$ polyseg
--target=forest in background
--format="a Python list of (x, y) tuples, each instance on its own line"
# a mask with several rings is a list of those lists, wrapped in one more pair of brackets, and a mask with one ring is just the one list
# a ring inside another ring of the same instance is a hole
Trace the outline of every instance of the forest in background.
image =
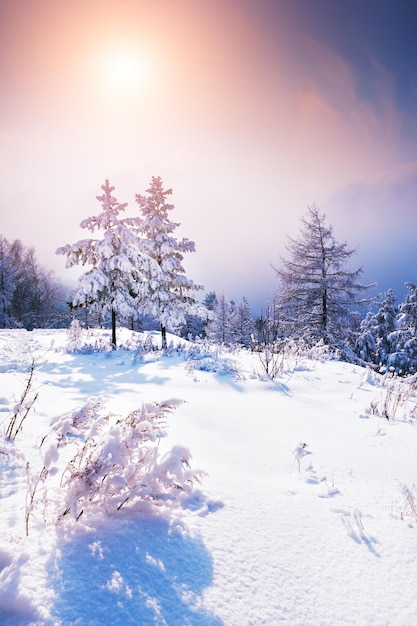
[(117, 346), (116, 327), (126, 327), (132, 330), (160, 330), (165, 348), (167, 331), (187, 339), (202, 339), (229, 346), (234, 345), (265, 352), (266, 370), (271, 374), (275, 357), (288, 341), (302, 342), (307, 346), (323, 344), (340, 359), (371, 365), (380, 371), (391, 371), (401, 375), (417, 372), (417, 287), (405, 282), (408, 291), (403, 301), (398, 304), (391, 289), (377, 296), (369, 295), (376, 285), (364, 285), (361, 281), (362, 268), (352, 269), (350, 263), (355, 249), (336, 241), (332, 225), (327, 224), (325, 215), (315, 206), (309, 207), (301, 222), (300, 233), (296, 239), (288, 238), (285, 256), (277, 268), (272, 268), (276, 275), (276, 294), (272, 302), (267, 302), (260, 316), (254, 317), (245, 296), (237, 303), (228, 299), (226, 294), (212, 291), (199, 298), (196, 293), (205, 289), (187, 277), (182, 263), (185, 253), (195, 252), (194, 242), (176, 237), (174, 231), (179, 225), (169, 218), (174, 206), (167, 201), (173, 190), (164, 188), (160, 177), (153, 177), (145, 195), (136, 194), (139, 213), (137, 217), (122, 218), (126, 203), (119, 203), (113, 194), (114, 189), (107, 180), (102, 187), (103, 194), (97, 197), (102, 210), (79, 225), (97, 236), (58, 248), (57, 253), (67, 257), (67, 267), (81, 265), (89, 268), (80, 275), (77, 288), (71, 292), (49, 271), (38, 263), (34, 249), (25, 247), (20, 240), (10, 241), (0, 234), (0, 328), (66, 328), (76, 319), (84, 328), (112, 328), (112, 345)]

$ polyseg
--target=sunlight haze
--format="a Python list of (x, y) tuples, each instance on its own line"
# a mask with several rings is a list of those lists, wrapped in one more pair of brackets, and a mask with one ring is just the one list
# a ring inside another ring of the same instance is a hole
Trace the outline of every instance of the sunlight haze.
[(417, 158), (415, 93), (417, 74), (413, 63), (417, 47), (411, 25), (416, 12), (412, 2), (345, 2), (290, 0), (214, 0), (210, 3), (185, 0), (54, 2), (47, 0), (4, 1), (0, 9), (1, 82), (0, 169), (2, 181), (1, 233), (9, 239), (20, 238), (25, 245), (35, 247), (40, 261), (67, 281), (70, 275), (55, 248), (87, 236), (78, 223), (100, 209), (96, 198), (106, 177), (114, 185), (117, 200), (129, 203), (128, 214), (136, 214), (135, 193), (145, 193), (152, 176), (161, 176), (166, 188), (173, 188), (174, 220), (181, 223), (179, 234), (195, 241), (197, 252), (185, 260), (191, 279), (236, 301), (246, 296), (257, 312), (274, 293), (277, 283), (272, 268), (285, 253), (286, 236), (297, 236), (300, 218), (312, 203), (319, 206), (333, 225), (336, 238), (358, 248), (355, 265), (364, 265), (366, 282), (378, 281), (380, 291), (391, 287), (402, 297), (404, 281), (417, 281), (415, 255)]

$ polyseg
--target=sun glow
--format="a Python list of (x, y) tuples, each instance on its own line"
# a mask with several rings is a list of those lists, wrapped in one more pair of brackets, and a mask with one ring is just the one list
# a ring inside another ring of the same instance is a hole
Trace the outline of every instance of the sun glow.
[(98, 73), (101, 78), (102, 84), (108, 89), (110, 88), (115, 94), (120, 93), (133, 93), (139, 91), (149, 78), (150, 72), (149, 67), (149, 63), (144, 53), (134, 48), (108, 49), (101, 52), (96, 60), (96, 66), (98, 66)]
[(108, 61), (107, 71), (108, 81), (113, 87), (124, 90), (135, 89), (142, 84), (146, 73), (144, 67), (139, 62), (138, 58), (124, 54), (120, 54)]

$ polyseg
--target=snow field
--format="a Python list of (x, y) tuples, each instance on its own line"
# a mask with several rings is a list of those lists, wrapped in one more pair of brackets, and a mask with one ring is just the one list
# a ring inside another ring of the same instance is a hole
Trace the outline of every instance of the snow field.
[[(142, 403), (175, 397), (186, 400), (169, 419), (167, 437), (161, 440), (161, 452), (177, 444), (191, 449), (193, 467), (207, 472), (201, 486), (208, 498), (204, 507), (198, 498), (170, 523), (157, 512), (152, 516), (132, 514), (58, 526), (39, 505), (31, 520), (29, 537), (23, 532), (27, 481), (18, 462), (3, 465), (0, 480), (0, 620), (2, 624), (81, 625), (140, 624), (253, 626), (262, 625), (315, 626), (319, 625), (404, 626), (413, 623), (417, 613), (416, 576), (417, 521), (414, 517), (416, 426), (410, 411), (416, 400), (414, 395), (390, 422), (368, 412), (369, 404), (383, 394), (378, 376), (369, 377), (363, 369), (347, 363), (304, 361), (275, 381), (259, 380), (257, 356), (246, 352), (224, 358), (236, 360), (236, 368), (206, 368), (203, 362), (189, 366), (181, 353), (166, 357), (154, 352), (135, 364), (132, 352), (69, 354), (65, 351), (66, 331), (0, 332), (0, 421), (7, 418), (9, 404), (20, 394), (30, 347), (44, 362), (35, 375), (40, 397), (14, 444), (31, 464), (39, 463), (38, 443), (56, 417), (80, 408), (90, 397), (101, 396), (107, 409), (123, 416)], [(299, 469), (293, 450), (302, 443), (307, 444)]]

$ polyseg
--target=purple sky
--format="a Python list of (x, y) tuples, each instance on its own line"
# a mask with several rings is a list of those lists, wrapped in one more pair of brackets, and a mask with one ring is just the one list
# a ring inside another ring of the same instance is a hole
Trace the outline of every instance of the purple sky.
[(398, 298), (404, 296), (404, 281), (417, 282), (417, 44), (414, 29), (417, 22), (417, 6), (414, 2), (373, 0), (213, 0), (207, 2), (192, 0), (72, 0), (1, 0), (0, 5), (0, 116), (1, 234), (35, 248), (41, 262), (67, 281), (82, 272), (64, 270), (64, 258), (54, 254), (57, 247), (88, 236), (79, 226), (80, 221), (100, 210), (96, 197), (108, 177), (120, 202), (129, 202), (129, 214), (136, 212), (134, 193), (144, 193), (152, 176), (161, 176), (166, 187), (172, 187), (173, 221), (182, 222), (177, 234), (195, 240), (197, 251), (184, 262), (190, 278), (238, 302), (245, 295), (257, 312), (277, 287), (270, 264), (278, 265), (285, 252), (286, 235), (297, 236), (300, 216), (315, 202), (334, 226), (335, 238), (359, 249), (352, 265), (365, 267), (364, 282), (378, 282), (380, 292), (392, 287)]

